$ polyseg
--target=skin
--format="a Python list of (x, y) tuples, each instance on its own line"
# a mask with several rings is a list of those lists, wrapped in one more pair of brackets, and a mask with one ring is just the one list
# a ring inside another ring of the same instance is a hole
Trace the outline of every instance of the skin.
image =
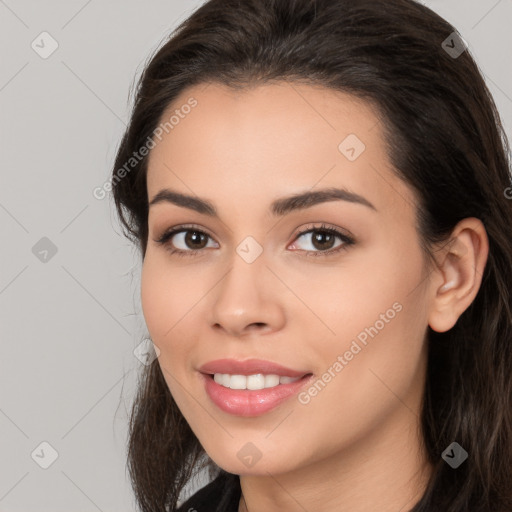
[[(148, 244), (142, 271), (141, 303), (149, 332), (160, 353), (159, 364), (176, 403), (209, 456), (223, 469), (239, 475), (243, 494), (239, 511), (263, 512), (308, 510), (364, 512), (409, 510), (422, 495), (431, 470), (422, 444), (419, 423), (426, 368), (427, 326), (440, 332), (450, 329), (477, 294), (487, 256), (488, 242), (483, 224), (476, 218), (464, 219), (454, 229), (452, 242), (437, 249), (437, 266), (430, 268), (420, 247), (415, 222), (416, 194), (394, 174), (385, 149), (381, 123), (371, 105), (346, 94), (319, 87), (281, 82), (235, 91), (218, 84), (199, 84), (183, 92), (166, 113), (166, 118), (192, 96), (199, 104), (151, 149), (147, 185), (149, 201), (164, 187), (210, 200), (219, 211), (219, 220), (165, 201), (150, 206)], [(397, 302), (402, 308), (306, 405), (294, 397), (260, 417), (244, 418), (222, 412), (209, 400), (197, 370), (203, 363), (220, 358), (262, 358), (321, 377), (360, 333), (371, 326)], [(345, 201), (329, 201), (277, 218), (268, 213), (270, 203), (277, 198), (326, 187), (343, 187), (368, 199), (376, 208)], [(191, 222), (208, 235), (198, 255), (181, 257), (169, 253), (170, 246), (186, 251), (195, 248), (179, 233), (164, 246), (155, 242), (167, 229)], [(314, 245), (314, 232), (297, 237), (297, 233), (325, 224), (353, 235), (356, 243), (330, 256), (324, 252), (343, 243), (337, 236), (331, 244)], [(349, 134), (356, 134), (367, 148), (352, 162), (337, 147)], [(248, 235), (254, 238), (264, 251), (250, 264), (235, 249)], [(250, 441), (262, 456), (249, 468), (236, 454)]]

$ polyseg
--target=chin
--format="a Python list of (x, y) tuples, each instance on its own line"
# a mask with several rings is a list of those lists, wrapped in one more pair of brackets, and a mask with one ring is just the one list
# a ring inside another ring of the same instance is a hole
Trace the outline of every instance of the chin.
[(232, 440), (229, 446), (224, 450), (219, 449), (218, 445), (212, 450), (207, 451), (210, 458), (220, 467), (227, 472), (245, 476), (249, 475), (258, 476), (265, 476), (283, 473), (293, 470), (300, 462), (290, 460), (290, 454), (279, 451), (272, 447), (262, 446), (264, 443), (259, 443), (260, 448), (250, 441), (237, 442)]

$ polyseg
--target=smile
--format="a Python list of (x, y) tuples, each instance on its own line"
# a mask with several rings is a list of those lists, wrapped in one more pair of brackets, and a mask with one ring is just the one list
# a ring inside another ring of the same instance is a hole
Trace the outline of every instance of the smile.
[[(302, 390), (310, 383), (314, 375), (310, 373), (301, 377), (280, 376), (276, 374), (265, 375), (261, 374), (242, 375), (236, 374), (212, 374), (198, 373), (203, 382), (206, 395), (213, 404), (224, 412), (232, 415), (246, 417), (253, 417), (265, 414), (283, 404)], [(223, 383), (228, 383), (229, 378), (229, 387)], [(222, 378), (222, 383), (217, 382)]]
[(258, 390), (275, 387), (279, 385), (292, 383), (300, 379), (300, 377), (295, 377), (281, 376), (274, 374), (265, 375), (260, 373), (246, 376), (244, 375), (214, 373), (214, 381), (221, 386), (232, 389), (242, 390), (246, 389), (251, 390)]

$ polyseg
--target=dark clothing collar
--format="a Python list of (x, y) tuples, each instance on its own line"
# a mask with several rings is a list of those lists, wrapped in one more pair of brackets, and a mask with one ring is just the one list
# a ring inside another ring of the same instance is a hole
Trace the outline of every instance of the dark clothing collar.
[(200, 489), (188, 499), (178, 508), (177, 512), (195, 512), (213, 512), (238, 512), (241, 490), (239, 476), (222, 470), (217, 477), (204, 487)]

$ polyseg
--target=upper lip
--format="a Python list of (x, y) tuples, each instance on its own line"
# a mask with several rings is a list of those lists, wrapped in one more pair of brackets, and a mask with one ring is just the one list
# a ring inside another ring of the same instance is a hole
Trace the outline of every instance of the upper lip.
[(281, 376), (298, 377), (302, 377), (310, 372), (291, 369), (273, 362), (267, 360), (255, 359), (251, 359), (243, 361), (232, 359), (221, 359), (208, 362), (200, 367), (199, 371), (203, 373), (212, 374), (218, 373), (221, 374), (242, 375), (265, 374), (269, 375), (273, 374)]

